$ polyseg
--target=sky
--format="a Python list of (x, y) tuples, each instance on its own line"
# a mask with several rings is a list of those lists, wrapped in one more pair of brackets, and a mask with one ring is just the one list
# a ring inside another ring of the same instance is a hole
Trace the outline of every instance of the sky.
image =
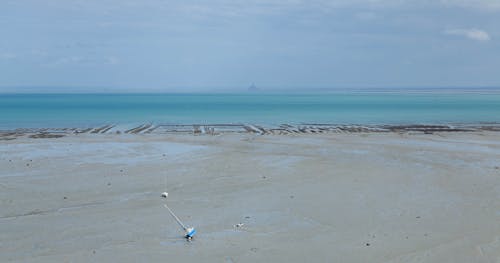
[(214, 0), (210, 1), (170, 0), (0, 0), (0, 91), (23, 90), (40, 91), (49, 89), (95, 91), (105, 90), (170, 91), (244, 90), (253, 84), (262, 89), (298, 89), (369, 87), (475, 87), (500, 86), (500, 0), (421, 0), (415, 1), (393, 0)]

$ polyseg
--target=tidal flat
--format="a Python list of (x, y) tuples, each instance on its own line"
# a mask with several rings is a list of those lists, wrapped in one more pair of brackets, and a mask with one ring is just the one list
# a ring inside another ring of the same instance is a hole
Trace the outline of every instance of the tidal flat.
[[(251, 133), (229, 133), (216, 135), (170, 134), (66, 134), (62, 137), (22, 136), (0, 141), (0, 262), (7, 262), (337, 262), (498, 262), (500, 258), (500, 132), (482, 130), (470, 132), (371, 132), (310, 134), (262, 135)], [(196, 227), (198, 234), (189, 242), (183, 238), (183, 232), (163, 206), (165, 202), (186, 225)], [(169, 192), (168, 200), (161, 198), (161, 192)]]

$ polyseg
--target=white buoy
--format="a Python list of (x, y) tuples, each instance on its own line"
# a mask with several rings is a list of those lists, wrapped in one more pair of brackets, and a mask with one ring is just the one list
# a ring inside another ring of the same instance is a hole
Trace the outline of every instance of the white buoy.
[(161, 197), (166, 198), (168, 197), (168, 192), (163, 192), (161, 195)]

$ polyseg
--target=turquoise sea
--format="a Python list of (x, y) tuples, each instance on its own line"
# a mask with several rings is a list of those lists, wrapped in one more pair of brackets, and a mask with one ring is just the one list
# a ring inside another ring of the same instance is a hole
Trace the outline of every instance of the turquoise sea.
[(326, 93), (251, 93), (229, 94), (0, 94), (0, 129), (54, 127), (84, 127), (105, 124), (136, 123), (179, 124), (226, 124), (230, 123), (275, 124), (287, 123), (291, 124), (312, 123), (347, 124), (447, 124), (459, 123), (472, 124), (486, 122), (500, 123), (500, 92), (474, 93), (469, 92), (451, 93), (428, 92), (422, 93), (400, 92), (340, 92)]

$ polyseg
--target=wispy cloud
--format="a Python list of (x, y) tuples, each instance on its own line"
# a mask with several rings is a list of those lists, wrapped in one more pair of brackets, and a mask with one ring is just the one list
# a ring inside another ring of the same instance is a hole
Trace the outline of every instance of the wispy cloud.
[(451, 30), (446, 30), (443, 32), (447, 35), (452, 35), (465, 37), (472, 40), (481, 41), (483, 42), (491, 40), (490, 36), (486, 31), (478, 29), (449, 29)]
[(441, 0), (440, 3), (449, 6), (455, 6), (467, 8), (473, 8), (482, 10), (493, 11), (500, 11), (500, 1), (496, 0)]
[(10, 60), (14, 59), (18, 57), (18, 55), (13, 53), (7, 52), (5, 53), (0, 53), (0, 60)]
[[(208, 14), (213, 15), (239, 16), (244, 15), (267, 14), (277, 14), (294, 10), (313, 10), (327, 13), (330, 11), (345, 8), (376, 9), (393, 8), (429, 7), (440, 8), (454, 7), (490, 11), (500, 11), (500, 0), (306, 0), (249, 0), (245, 1), (223, 0), (217, 0), (210, 2), (191, 1), (187, 0), (177, 6), (182, 10), (188, 11), (192, 14), (204, 15)], [(147, 1), (157, 1), (155, 0), (144, 0)]]
[(360, 12), (355, 14), (355, 17), (360, 20), (367, 21), (375, 20), (375, 19), (379, 18), (379, 15), (375, 14), (377, 13), (369, 12)]
[(69, 56), (65, 57), (61, 57), (57, 59), (45, 64), (45, 66), (56, 67), (54, 66), (73, 65), (87, 66), (104, 65), (116, 65), (120, 63), (120, 62), (119, 58), (113, 56), (101, 57), (96, 57), (76, 56)]

